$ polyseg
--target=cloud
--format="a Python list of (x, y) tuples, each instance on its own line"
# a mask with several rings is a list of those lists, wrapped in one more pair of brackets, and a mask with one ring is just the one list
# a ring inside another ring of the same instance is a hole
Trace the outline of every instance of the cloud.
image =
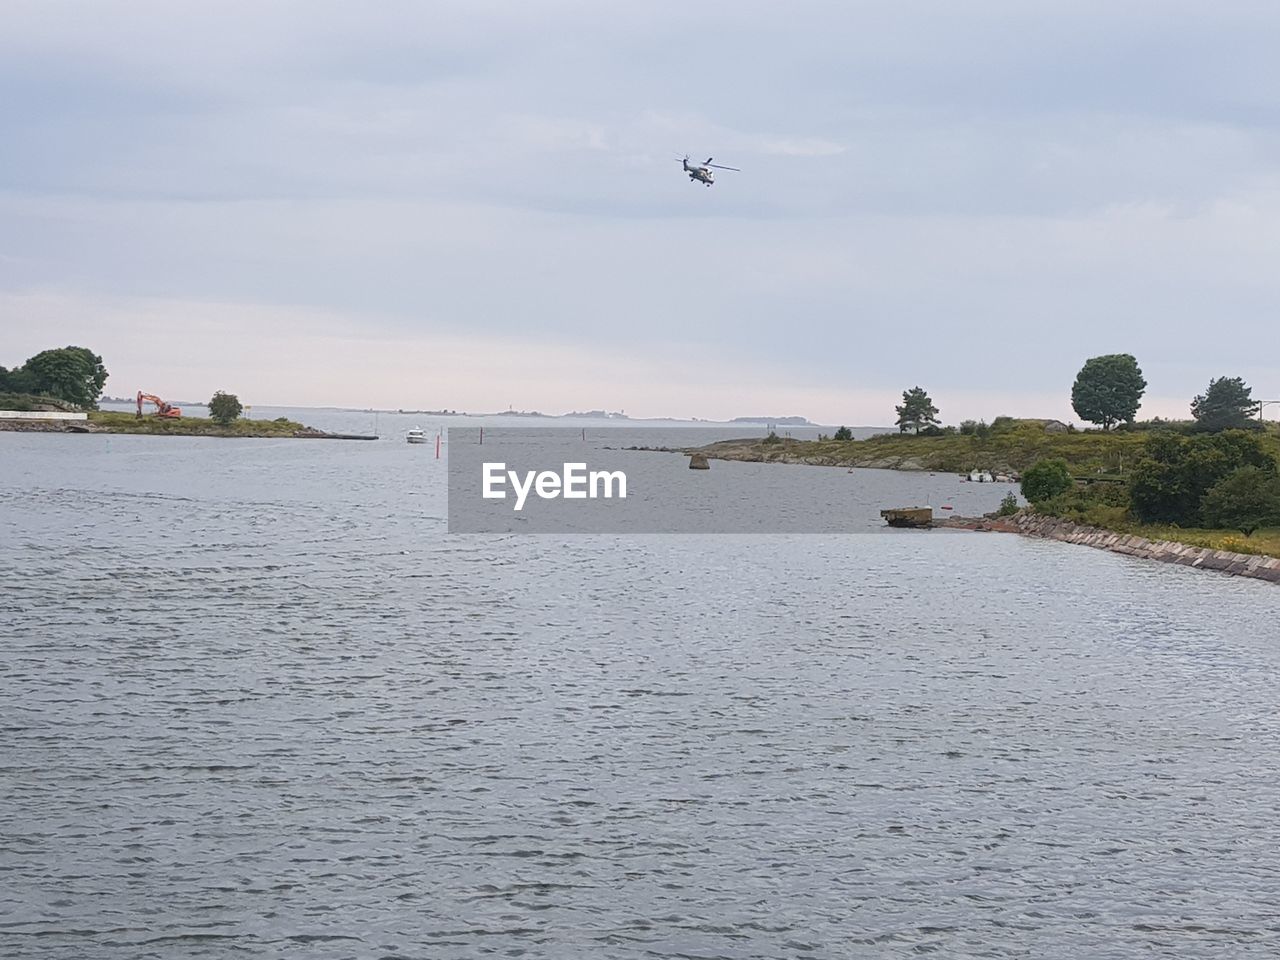
[(764, 139), (760, 145), (761, 151), (768, 154), (792, 157), (823, 157), (834, 156), (845, 152), (847, 148), (840, 144), (818, 138), (805, 138), (801, 139)]
[[(61, 5), (13, 0), (0, 10), (0, 284), (10, 309), (43, 296), (68, 306), (41, 313), (54, 341), (100, 306), (116, 319), (87, 340), (143, 374), (204, 383), (198, 364), (151, 353), (110, 304), (166, 304), (231, 325), (239, 311), (289, 335), (313, 378), (287, 381), (302, 397), (413, 387), (412, 372), (385, 378), (384, 365), (433, 356), (433, 344), (542, 357), (522, 378), (527, 406), (661, 406), (677, 396), (685, 413), (707, 415), (766, 395), (795, 413), (882, 422), (900, 389), (920, 382), (940, 397), (945, 414), (992, 415), (1025, 405), (1062, 419), (1071, 377), (1090, 354), (1134, 351), (1161, 397), (1190, 397), (1212, 376), (1239, 374), (1280, 395), (1268, 353), (1280, 300), (1273, 273), (1280, 246), (1280, 140), (1265, 92), (1280, 81), (1280, 65), (1265, 41), (1280, 25), (1280, 10), (1257, 3), (1130, 5), (992, 0), (955, 7), (824, 2), (604, 5), (578, 0), (379, 5), (376, 11), (333, 2)], [(709, 190), (688, 182), (671, 158), (687, 152), (744, 168)], [(217, 369), (252, 374), (253, 358), (226, 353)], [(363, 339), (374, 345), (355, 375), (341, 365)], [(12, 312), (0, 315), (4, 344), (28, 321)], [(297, 316), (339, 318), (341, 337)]]

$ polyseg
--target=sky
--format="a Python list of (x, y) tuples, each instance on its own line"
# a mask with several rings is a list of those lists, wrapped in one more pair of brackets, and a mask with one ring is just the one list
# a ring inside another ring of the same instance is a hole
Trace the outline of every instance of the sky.
[[(5, 0), (0, 6), (0, 365), (14, 366), (45, 347), (78, 344), (100, 352), (111, 375), (106, 393), (200, 400), (223, 388), (248, 403), (471, 410), (623, 410), (634, 416), (805, 416), (822, 423), (890, 424), (903, 389), (923, 385), (948, 423), (1007, 414), (1072, 420), (1070, 384), (1088, 356), (1134, 353), (1150, 383), (1140, 416), (1182, 417), (1212, 376), (1244, 376), (1258, 398), (1280, 398), (1280, 152), (1280, 4), (1249, 0), (878, 2), (491, 0), (439, 2)], [(688, 182), (675, 159), (686, 154), (735, 166), (710, 189)]]

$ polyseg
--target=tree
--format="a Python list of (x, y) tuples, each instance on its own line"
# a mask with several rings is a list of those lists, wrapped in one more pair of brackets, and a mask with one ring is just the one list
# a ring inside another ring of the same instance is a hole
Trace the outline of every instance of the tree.
[(28, 359), (20, 372), (25, 376), (29, 392), (58, 398), (84, 408), (95, 408), (108, 375), (100, 357), (84, 347), (70, 346), (64, 348), (45, 350)]
[(1208, 491), (1222, 480), (1244, 467), (1256, 467), (1268, 473), (1276, 473), (1276, 461), (1263, 447), (1256, 435), (1243, 431), (1226, 431), (1216, 434), (1187, 437), (1167, 431), (1155, 431), (1146, 439), (1142, 453), (1131, 473), (1128, 485), (1132, 512), (1142, 521), (1194, 526), (1202, 522), (1202, 503)]
[(33, 386), (31, 374), (21, 366), (10, 371), (0, 366), (0, 393), (24, 394), (33, 392)]
[(1239, 529), (1247, 538), (1257, 528), (1280, 525), (1280, 474), (1254, 466), (1245, 466), (1221, 480), (1206, 492), (1201, 505), (1202, 518), (1208, 527)]
[(1068, 491), (1074, 485), (1066, 461), (1062, 459), (1039, 460), (1024, 472), (1021, 482), (1021, 492), (1026, 499), (1033, 503), (1042, 503)]
[(897, 424), (901, 433), (913, 428), (918, 435), (922, 427), (939, 424), (938, 415), (939, 411), (933, 404), (930, 398), (921, 387), (917, 386), (903, 393), (903, 404), (895, 407), (898, 417)]
[(223, 426), (228, 426), (241, 415), (243, 408), (236, 395), (226, 393), (218, 390), (213, 396), (208, 405), (211, 418)]
[(1229, 378), (1225, 377), (1211, 380), (1205, 393), (1194, 398), (1191, 405), (1191, 411), (1199, 429), (1214, 432), (1229, 429), (1240, 429), (1252, 426), (1252, 417), (1257, 414), (1258, 404), (1251, 398), (1251, 388), (1246, 385), (1241, 377)]
[(1116, 423), (1133, 421), (1147, 384), (1135, 358), (1129, 354), (1115, 354), (1095, 357), (1088, 360), (1079, 372), (1072, 388), (1072, 402), (1075, 412), (1084, 420), (1101, 425), (1105, 431)]
[(853, 439), (851, 430), (843, 424), (835, 433), (833, 439), (840, 441), (849, 441)]

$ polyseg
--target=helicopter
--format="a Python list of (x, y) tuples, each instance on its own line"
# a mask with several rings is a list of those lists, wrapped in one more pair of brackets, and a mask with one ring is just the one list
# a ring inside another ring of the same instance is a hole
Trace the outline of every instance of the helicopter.
[(714, 164), (711, 156), (702, 164), (690, 164), (688, 154), (681, 158), (677, 158), (682, 164), (684, 170), (688, 175), (691, 182), (701, 182), (708, 187), (712, 186), (714, 181), (713, 168), (741, 172), (738, 168)]

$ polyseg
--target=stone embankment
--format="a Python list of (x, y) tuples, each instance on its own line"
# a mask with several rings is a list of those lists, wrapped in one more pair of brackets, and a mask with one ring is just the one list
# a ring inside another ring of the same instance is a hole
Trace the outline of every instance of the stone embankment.
[(938, 524), (943, 527), (1018, 533), (1023, 535), (1085, 545), (1125, 555), (1280, 583), (1280, 558), (1245, 554), (1199, 547), (1170, 541), (1154, 541), (1141, 537), (1073, 523), (1059, 518), (1025, 512), (1003, 518), (951, 518)]
[(58, 419), (0, 419), (0, 432), (55, 432), (60, 433), (75, 432), (84, 433), (99, 432), (87, 420), (77, 420), (73, 421)]

